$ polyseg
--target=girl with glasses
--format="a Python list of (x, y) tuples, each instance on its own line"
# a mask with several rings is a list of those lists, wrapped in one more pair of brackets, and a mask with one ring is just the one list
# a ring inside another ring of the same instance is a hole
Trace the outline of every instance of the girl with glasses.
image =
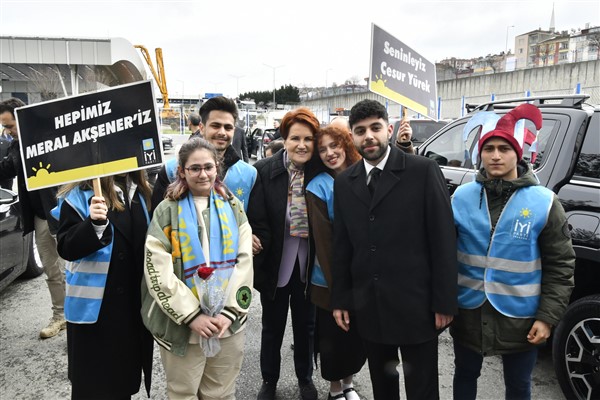
[(165, 199), (155, 209), (146, 241), (142, 312), (144, 322), (159, 345), (167, 382), (168, 398), (187, 399), (208, 398), (233, 399), (235, 394), (235, 383), (241, 369), (245, 337), (244, 330), (252, 294), (253, 277), (252, 262), (252, 233), (242, 204), (217, 177), (221, 163), (214, 146), (202, 138), (192, 138), (181, 146), (178, 157), (177, 179), (167, 188)]

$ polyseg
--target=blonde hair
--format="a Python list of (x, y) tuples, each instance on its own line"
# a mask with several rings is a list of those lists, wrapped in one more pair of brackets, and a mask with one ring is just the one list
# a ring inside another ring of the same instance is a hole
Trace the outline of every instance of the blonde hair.
[[(118, 194), (115, 189), (115, 185), (119, 187), (123, 192), (124, 196), (128, 195), (126, 192), (126, 183), (117, 175), (100, 178), (102, 194), (109, 209), (115, 211), (124, 211), (125, 207)], [(137, 186), (145, 200), (147, 208), (151, 208), (151, 190), (146, 177), (146, 171), (141, 170), (129, 172), (126, 176), (130, 178)], [(66, 196), (72, 190), (77, 187), (83, 190), (93, 190), (93, 184), (91, 179), (85, 181), (68, 183), (60, 187), (57, 193), (58, 198)]]

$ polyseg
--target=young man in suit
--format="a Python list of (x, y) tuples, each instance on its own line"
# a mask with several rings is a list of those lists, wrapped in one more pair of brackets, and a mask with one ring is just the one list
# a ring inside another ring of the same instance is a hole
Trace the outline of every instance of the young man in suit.
[(443, 176), (435, 162), (423, 157), (406, 154), (389, 144), (393, 128), (389, 123), (385, 107), (377, 101), (363, 100), (352, 108), (349, 120), (354, 143), (363, 159), (337, 176), (334, 185), (334, 246), (332, 304), (337, 325), (348, 331), (350, 323), (354, 324), (365, 343), (375, 400), (399, 400), (398, 347), (402, 354), (407, 399), (439, 399), (438, 378), (438, 333), (452, 321), (457, 309), (457, 283), (456, 238), (449, 195)]

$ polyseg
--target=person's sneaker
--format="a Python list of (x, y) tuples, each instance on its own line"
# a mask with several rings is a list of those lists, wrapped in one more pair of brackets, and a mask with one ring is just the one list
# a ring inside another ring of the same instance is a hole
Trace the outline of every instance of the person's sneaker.
[(276, 385), (265, 382), (264, 381), (257, 396), (257, 400), (274, 400), (275, 398), (276, 389)]
[(344, 390), (343, 391), (346, 400), (360, 400), (360, 398), (357, 393), (353, 387), (352, 387)]
[(60, 331), (66, 329), (66, 321), (62, 316), (57, 318), (52, 318), (47, 326), (40, 331), (40, 338), (44, 339), (56, 336)]
[(318, 393), (312, 381), (305, 383), (299, 383), (300, 393), (302, 400), (318, 400)]

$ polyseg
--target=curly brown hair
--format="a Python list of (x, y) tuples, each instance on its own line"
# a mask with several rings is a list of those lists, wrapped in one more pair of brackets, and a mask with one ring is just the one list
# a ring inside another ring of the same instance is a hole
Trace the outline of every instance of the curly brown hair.
[(324, 135), (330, 135), (334, 142), (340, 145), (344, 151), (346, 156), (346, 168), (352, 165), (356, 162), (361, 159), (361, 157), (356, 148), (349, 134), (341, 129), (335, 126), (328, 126), (320, 129), (317, 133), (315, 138), (317, 145), (317, 149)]

